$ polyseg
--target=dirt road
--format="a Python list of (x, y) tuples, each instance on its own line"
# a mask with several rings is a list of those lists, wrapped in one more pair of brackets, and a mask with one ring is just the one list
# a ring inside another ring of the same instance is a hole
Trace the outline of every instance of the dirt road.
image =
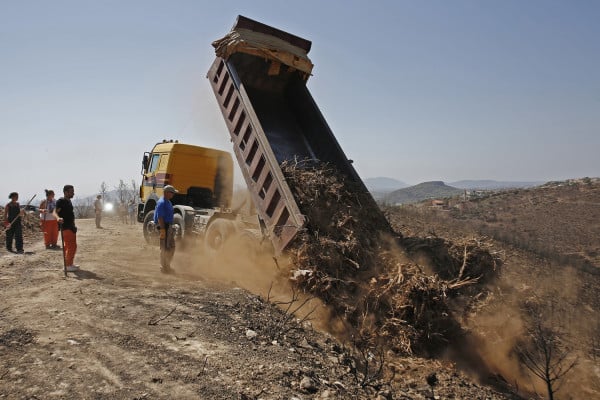
[[(268, 291), (277, 271), (270, 272), (237, 274), (224, 266), (237, 268), (235, 263), (223, 261), (218, 264), (205, 264), (199, 254), (179, 252), (173, 262), (177, 275), (164, 275), (159, 272), (158, 249), (143, 242), (140, 226), (123, 225), (115, 221), (106, 221), (106, 229), (95, 229), (93, 220), (78, 220), (78, 254), (75, 262), (81, 265), (81, 271), (63, 276), (61, 251), (45, 250), (40, 232), (29, 234), (25, 242), (26, 255), (0, 252), (0, 398), (25, 399), (229, 399), (392, 398), (392, 390), (403, 391), (407, 399), (423, 398), (431, 392), (424, 377), (435, 370), (438, 374), (440, 393), (482, 396), (492, 399), (509, 398), (467, 381), (463, 376), (433, 361), (409, 360), (396, 368), (405, 384), (394, 388), (370, 379), (369, 372), (356, 367), (342, 344), (327, 335), (296, 324), (284, 304), (277, 308), (265, 302), (264, 298), (276, 299), (276, 290)], [(263, 294), (259, 297), (237, 287), (234, 281), (245, 276), (251, 289)], [(223, 277), (229, 277), (228, 284), (223, 284)]]

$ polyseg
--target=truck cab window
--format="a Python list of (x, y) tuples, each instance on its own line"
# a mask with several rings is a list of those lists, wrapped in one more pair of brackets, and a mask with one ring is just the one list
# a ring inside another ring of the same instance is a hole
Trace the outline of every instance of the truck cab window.
[(149, 168), (148, 169), (148, 173), (153, 173), (157, 168), (159, 164), (160, 154), (152, 154), (152, 156)]

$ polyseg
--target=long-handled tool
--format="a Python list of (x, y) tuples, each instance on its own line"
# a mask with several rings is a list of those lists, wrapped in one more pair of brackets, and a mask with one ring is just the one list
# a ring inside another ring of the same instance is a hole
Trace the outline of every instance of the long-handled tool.
[(64, 276), (67, 277), (67, 273), (66, 256), (64, 243), (63, 228), (62, 223), (59, 223), (59, 228), (60, 232), (62, 249), (63, 259), (63, 266)]

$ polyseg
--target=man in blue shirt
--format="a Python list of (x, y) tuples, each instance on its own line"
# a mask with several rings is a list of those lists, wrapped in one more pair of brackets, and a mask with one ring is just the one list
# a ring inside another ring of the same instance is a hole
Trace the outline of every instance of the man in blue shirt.
[(172, 227), (174, 216), (174, 209), (171, 200), (178, 192), (172, 185), (166, 185), (163, 189), (163, 195), (159, 200), (154, 211), (154, 222), (160, 231), (160, 252), (161, 272), (166, 273), (172, 273), (173, 271), (170, 266), (175, 250), (175, 244), (174, 231)]

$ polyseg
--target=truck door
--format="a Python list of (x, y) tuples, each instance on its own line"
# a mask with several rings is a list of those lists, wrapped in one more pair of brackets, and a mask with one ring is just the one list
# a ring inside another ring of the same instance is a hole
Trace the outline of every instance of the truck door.
[(148, 168), (145, 172), (143, 180), (144, 180), (143, 185), (148, 188), (152, 187), (152, 191), (154, 191), (156, 186), (156, 172), (158, 168), (161, 155), (160, 153), (152, 153), (150, 157)]

